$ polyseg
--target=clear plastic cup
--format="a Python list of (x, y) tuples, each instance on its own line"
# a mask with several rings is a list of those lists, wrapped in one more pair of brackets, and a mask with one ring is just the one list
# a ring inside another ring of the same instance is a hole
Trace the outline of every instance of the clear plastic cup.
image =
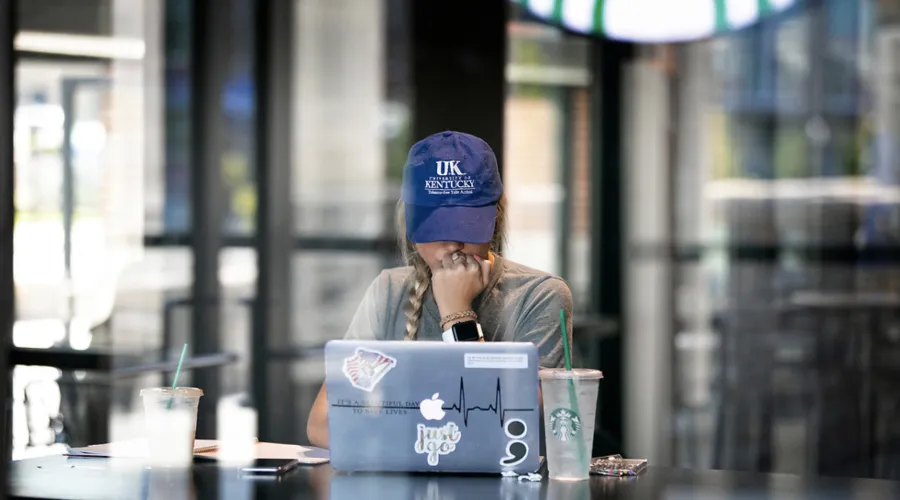
[(590, 465), (599, 382), (603, 378), (602, 371), (590, 369), (574, 369), (570, 371), (561, 368), (541, 369), (539, 375), (541, 379), (546, 446), (546, 456), (549, 478), (559, 480), (583, 480), (589, 478)]
[(204, 392), (200, 389), (187, 387), (169, 388), (144, 388), (140, 393), (143, 399), (145, 414), (145, 425), (147, 448), (147, 458), (150, 465), (159, 466), (184, 466), (192, 464), (199, 401)]

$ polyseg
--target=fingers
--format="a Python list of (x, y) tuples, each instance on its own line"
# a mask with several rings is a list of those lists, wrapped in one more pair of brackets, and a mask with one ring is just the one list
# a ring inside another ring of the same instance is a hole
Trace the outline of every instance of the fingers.
[(483, 283), (487, 283), (487, 278), (490, 273), (491, 266), (489, 262), (476, 255), (469, 255), (462, 252), (454, 252), (444, 255), (440, 262), (443, 270), (458, 270), (471, 272), (481, 275)]
[(466, 267), (468, 271), (476, 273), (480, 271), (480, 266), (476, 256), (467, 256), (466, 261)]
[(461, 252), (453, 252), (445, 255), (441, 260), (441, 265), (442, 269), (447, 270), (452, 270), (466, 267), (466, 255)]
[(447, 269), (448, 270), (452, 268), (454, 264), (454, 263), (452, 259), (453, 254), (446, 254), (441, 260), (441, 264), (443, 269)]

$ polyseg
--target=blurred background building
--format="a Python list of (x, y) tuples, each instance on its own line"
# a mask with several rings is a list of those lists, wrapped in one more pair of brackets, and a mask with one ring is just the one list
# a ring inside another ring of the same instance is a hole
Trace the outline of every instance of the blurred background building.
[(679, 43), (619, 41), (584, 34), (541, 8), (554, 2), (366, 0), (2, 0), (16, 27), (0, 42), (13, 46), (15, 59), (0, 62), (15, 84), (8, 120), (14, 148), (0, 167), (5, 182), (14, 178), (15, 220), (10, 277), (1, 272), (3, 319), (11, 314), (11, 457), (58, 453), (67, 446), (132, 438), (143, 431), (139, 388), (168, 383), (184, 342), (190, 344), (187, 381), (204, 388), (199, 436), (239, 431), (262, 439), (304, 443), (307, 412), (323, 379), (322, 345), (342, 335), (364, 291), (382, 268), (398, 264), (393, 217), (406, 151), (415, 140), (446, 128), (482, 135), (497, 150), (509, 202), (509, 258), (565, 277), (574, 291), (577, 363), (604, 370), (594, 454), (617, 453), (683, 466), (900, 478), (900, 381), (900, 57), (900, 0), (761, 1), (789, 6), (738, 28)]

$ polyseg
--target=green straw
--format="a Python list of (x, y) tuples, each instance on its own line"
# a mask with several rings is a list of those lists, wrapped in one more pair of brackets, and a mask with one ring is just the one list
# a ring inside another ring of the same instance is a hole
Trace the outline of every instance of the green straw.
[[(185, 343), (182, 350), (173, 381), (172, 388), (173, 391), (176, 390), (178, 380), (188, 345), (189, 344)], [(167, 409), (171, 409), (174, 399), (174, 393), (173, 397), (169, 399), (167, 405)]]
[(564, 354), (565, 367), (568, 372), (572, 370), (571, 356), (569, 343), (566, 325), (566, 321), (565, 310), (561, 308), (560, 313), (561, 327), (562, 339)]
[[(567, 330), (566, 325), (566, 320), (565, 309), (560, 310), (561, 329), (564, 354), (565, 367), (567, 371), (572, 371), (571, 355)], [(581, 418), (581, 415), (579, 407), (573, 379), (569, 377), (568, 382), (568, 388), (570, 401), (570, 405), (575, 413)], [(583, 437), (579, 436), (577, 439), (578, 447), (579, 461), (589, 467), (589, 462), (586, 457), (585, 443)], [(584, 431), (584, 423), (582, 420), (582, 434)]]

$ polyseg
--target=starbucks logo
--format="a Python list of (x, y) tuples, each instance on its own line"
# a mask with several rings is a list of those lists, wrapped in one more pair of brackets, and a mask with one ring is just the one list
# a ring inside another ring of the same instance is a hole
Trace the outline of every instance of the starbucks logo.
[(582, 425), (579, 415), (575, 412), (568, 409), (560, 408), (552, 411), (550, 415), (550, 428), (553, 435), (561, 441), (567, 441), (578, 435), (581, 429)]

